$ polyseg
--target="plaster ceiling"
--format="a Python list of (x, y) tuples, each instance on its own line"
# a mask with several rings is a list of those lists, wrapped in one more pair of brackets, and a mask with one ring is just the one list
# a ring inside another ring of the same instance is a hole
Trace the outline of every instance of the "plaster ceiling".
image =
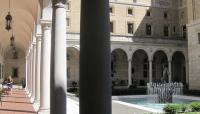
[(5, 28), (5, 18), (8, 12), (9, 6), (9, 0), (0, 0), (0, 47), (2, 47), (4, 51), (10, 48), (10, 38), (12, 35), (12, 31), (13, 29), (13, 33), (15, 37), (15, 43), (16, 47), (21, 49), (25, 51), (27, 50), (29, 43), (31, 40), (33, 31), (35, 31), (35, 22), (36, 22), (39, 4), (39, 0), (10, 0), (10, 7), (11, 7), (10, 11), (13, 19), (12, 30), (9, 31), (8, 32)]

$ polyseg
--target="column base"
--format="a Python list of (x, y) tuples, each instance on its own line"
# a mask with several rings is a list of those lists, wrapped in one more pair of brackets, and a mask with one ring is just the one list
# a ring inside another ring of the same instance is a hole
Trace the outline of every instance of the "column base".
[(28, 92), (28, 97), (31, 98), (32, 94), (31, 92)]
[(31, 104), (32, 103), (34, 103), (34, 98), (32, 96), (30, 99)]
[(33, 107), (36, 112), (39, 111), (40, 103), (40, 101), (38, 100), (36, 100), (33, 105)]
[(50, 110), (48, 109), (39, 109), (37, 114), (50, 114)]

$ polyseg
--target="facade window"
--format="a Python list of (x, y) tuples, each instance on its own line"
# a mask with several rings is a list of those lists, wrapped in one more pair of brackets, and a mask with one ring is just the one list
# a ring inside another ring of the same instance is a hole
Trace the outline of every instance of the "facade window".
[(198, 42), (200, 45), (200, 33), (198, 33)]
[(113, 14), (114, 12), (114, 7), (112, 6), (109, 7), (109, 12)]
[(112, 20), (110, 23), (110, 32), (113, 33), (114, 33), (114, 22)]
[(182, 20), (184, 17), (184, 12), (181, 12), (180, 16)]
[(164, 36), (169, 36), (169, 27), (165, 25), (164, 27), (164, 31), (162, 32), (164, 32)]
[(179, 0), (179, 6), (182, 7), (183, 5), (183, 0)]
[(133, 15), (133, 9), (132, 8), (128, 8), (128, 15)]
[(168, 13), (166, 12), (164, 12), (164, 19), (167, 19), (168, 17)]
[(173, 31), (175, 34), (176, 30), (176, 27), (174, 25), (173, 27)]
[(13, 78), (17, 78), (18, 76), (18, 68), (13, 68), (12, 71), (12, 76)]
[(151, 14), (150, 10), (147, 10), (146, 12), (146, 16), (151, 16)]
[(67, 60), (70, 60), (70, 56), (67, 52)]
[(133, 34), (133, 27), (134, 27), (133, 23), (129, 23), (131, 22), (127, 23), (127, 27), (128, 31), (129, 34)]
[(146, 24), (146, 35), (151, 35), (152, 31), (152, 29), (151, 24)]
[(68, 17), (67, 16), (66, 21), (67, 27), (71, 26), (70, 25), (70, 18)]
[(66, 5), (66, 10), (68, 10), (69, 12), (71, 5), (70, 7), (70, 2), (67, 2)]
[(183, 38), (184, 39), (186, 39), (187, 35), (187, 30), (186, 25), (183, 25), (182, 30), (183, 34), (182, 32)]
[(138, 2), (136, 1), (138, 0), (133, 0), (134, 3)]
[(68, 78), (72, 77), (69, 75), (71, 75), (70, 71), (71, 73), (70, 68), (71, 67), (67, 67), (67, 78)]

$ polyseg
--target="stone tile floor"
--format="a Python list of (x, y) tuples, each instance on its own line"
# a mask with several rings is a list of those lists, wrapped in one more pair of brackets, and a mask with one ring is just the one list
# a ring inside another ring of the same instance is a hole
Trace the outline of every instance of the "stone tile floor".
[(36, 112), (34, 110), (33, 105), (28, 98), (28, 97), (25, 92), (24, 90), (17, 89), (13, 89), (11, 94), (9, 95), (5, 95), (2, 97), (2, 101), (0, 103), (0, 114), (36, 114)]

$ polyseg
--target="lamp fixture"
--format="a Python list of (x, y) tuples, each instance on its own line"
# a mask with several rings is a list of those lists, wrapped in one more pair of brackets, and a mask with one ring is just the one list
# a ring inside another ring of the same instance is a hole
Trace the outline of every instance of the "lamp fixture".
[(6, 25), (5, 29), (9, 31), (12, 27), (11, 28), (12, 24), (12, 17), (10, 11), (10, 0), (9, 1), (9, 9), (8, 13), (5, 18), (6, 21)]

